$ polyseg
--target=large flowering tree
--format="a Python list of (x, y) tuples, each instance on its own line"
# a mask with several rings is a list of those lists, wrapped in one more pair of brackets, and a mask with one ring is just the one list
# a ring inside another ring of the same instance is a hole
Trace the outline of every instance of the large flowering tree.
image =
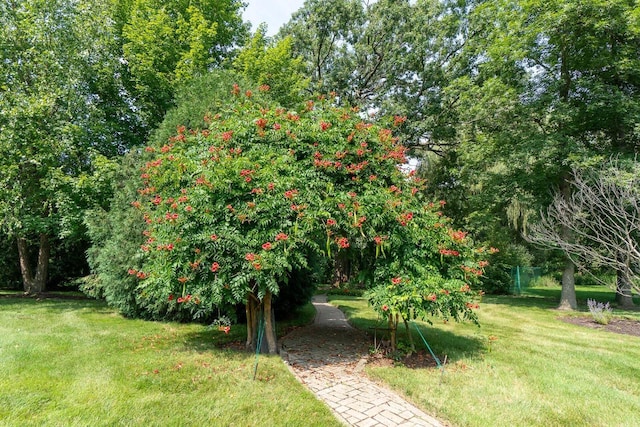
[[(145, 185), (132, 205), (141, 212), (146, 223), (142, 262), (129, 272), (139, 280), (136, 297), (143, 304), (168, 312), (183, 311), (196, 318), (228, 303), (245, 303), (248, 323), (247, 347), (255, 347), (260, 320), (264, 321), (269, 353), (277, 350), (271, 312), (272, 299), (286, 283), (292, 269), (306, 266), (310, 252), (321, 252), (328, 257), (357, 257), (368, 260), (362, 279), (370, 289), (370, 303), (388, 318), (394, 331), (399, 318), (408, 319), (430, 315), (475, 320), (473, 294), (469, 285), (482, 271), (485, 261), (475, 262), (477, 253), (464, 232), (451, 229), (439, 210), (441, 204), (422, 201), (421, 190), (427, 183), (398, 168), (405, 160), (405, 149), (389, 129), (365, 121), (359, 111), (339, 108), (322, 99), (308, 102), (304, 111), (288, 111), (236, 86), (231, 89), (237, 100), (225, 110), (206, 115), (206, 129), (177, 128), (177, 134), (161, 145), (146, 147), (148, 158), (140, 173)], [(402, 126), (403, 118), (395, 117), (390, 126)]]

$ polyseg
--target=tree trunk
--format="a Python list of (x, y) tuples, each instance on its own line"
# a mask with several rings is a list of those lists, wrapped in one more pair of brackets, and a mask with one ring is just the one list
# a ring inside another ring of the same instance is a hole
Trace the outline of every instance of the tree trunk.
[[(616, 280), (616, 301), (620, 308), (628, 309), (634, 307), (632, 292), (632, 286), (631, 281), (629, 277), (628, 271), (625, 271), (618, 270)], [(629, 269), (629, 262), (628, 257), (625, 261), (625, 266), (627, 270)]]
[(562, 286), (560, 302), (558, 308), (561, 310), (577, 310), (577, 302), (575, 290), (575, 265), (568, 257), (565, 262), (565, 266), (562, 277)]
[(36, 268), (36, 273), (34, 277), (31, 267), (27, 239), (21, 236), (17, 240), (20, 268), (23, 281), (23, 285), (25, 293), (32, 294), (36, 294), (45, 291), (48, 273), (48, 269), (50, 250), (50, 244), (48, 235), (41, 233), (39, 241), (39, 247)]
[(394, 320), (394, 316), (393, 314), (389, 314), (388, 318), (388, 322), (390, 337), (390, 343), (391, 351), (394, 352), (397, 350), (397, 333), (398, 315), (396, 314)]
[[(272, 305), (272, 294), (268, 291), (262, 301), (258, 300), (256, 296), (252, 293), (248, 294), (245, 308), (247, 319), (247, 338), (245, 348), (250, 351), (256, 351), (259, 344), (260, 346), (259, 353), (278, 354), (276, 333), (275, 332), (275, 318)], [(262, 328), (262, 341), (258, 343), (260, 336)]]
[(265, 329), (265, 336), (267, 345), (268, 353), (271, 354), (278, 354), (277, 339), (275, 331), (275, 327), (274, 316), (272, 305), (272, 294), (268, 290), (263, 299), (263, 304), (264, 308), (263, 312)]
[[(567, 255), (565, 255), (565, 265), (562, 276), (562, 284), (561, 297), (558, 309), (563, 310), (575, 310), (578, 308), (575, 290), (575, 265)], [(562, 196), (565, 200), (569, 200), (571, 197), (571, 186), (568, 174), (564, 174), (561, 179), (560, 190)], [(562, 225), (562, 238), (566, 241), (572, 241), (573, 237), (572, 233), (569, 227)]]
[(246, 349), (251, 351), (255, 350), (257, 344), (258, 330), (258, 326), (259, 306), (257, 298), (252, 293), (248, 293), (245, 308), (247, 320), (247, 332)]
[(416, 352), (415, 344), (413, 338), (412, 331), (410, 330), (410, 326), (408, 321), (407, 320), (403, 318), (403, 320), (410, 345), (411, 354)]
[(335, 259), (333, 279), (333, 284), (338, 287), (350, 280), (351, 272), (351, 263), (347, 255), (343, 253), (338, 255)]

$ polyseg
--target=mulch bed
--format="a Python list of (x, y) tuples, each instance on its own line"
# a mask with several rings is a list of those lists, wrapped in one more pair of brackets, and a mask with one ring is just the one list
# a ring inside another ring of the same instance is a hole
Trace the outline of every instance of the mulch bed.
[(430, 353), (425, 350), (419, 350), (409, 355), (402, 356), (396, 359), (392, 358), (391, 355), (384, 354), (380, 352), (374, 354), (369, 357), (368, 364), (377, 367), (391, 367), (397, 365), (401, 365), (411, 369), (434, 368), (438, 366), (437, 363)]
[(589, 317), (560, 317), (559, 319), (564, 322), (595, 329), (601, 329), (610, 332), (635, 336), (640, 337), (640, 322), (638, 321), (626, 319), (612, 319), (609, 324), (605, 325), (599, 324)]

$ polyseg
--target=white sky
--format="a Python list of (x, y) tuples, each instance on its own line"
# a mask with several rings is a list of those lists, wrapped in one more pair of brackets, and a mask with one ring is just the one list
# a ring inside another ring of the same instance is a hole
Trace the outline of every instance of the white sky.
[(272, 36), (276, 34), (281, 26), (289, 20), (292, 13), (302, 7), (304, 0), (246, 0), (247, 6), (243, 14), (244, 20), (250, 21), (252, 25), (252, 32), (254, 32), (260, 23), (265, 22), (268, 26), (267, 35)]

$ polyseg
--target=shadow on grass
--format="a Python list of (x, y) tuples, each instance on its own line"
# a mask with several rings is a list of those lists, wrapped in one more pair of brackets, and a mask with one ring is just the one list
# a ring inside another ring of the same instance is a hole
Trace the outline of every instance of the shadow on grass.
[[(240, 323), (231, 326), (228, 334), (214, 326), (205, 326), (199, 331), (195, 331), (184, 335), (186, 346), (197, 351), (204, 349), (226, 350), (241, 355), (248, 355), (255, 354), (255, 351), (247, 350), (245, 344), (246, 344), (247, 334), (246, 324)], [(294, 329), (305, 326), (313, 322), (315, 315), (315, 309), (310, 302), (299, 308), (284, 319), (276, 319), (276, 333), (279, 346), (281, 339)]]
[[(441, 360), (446, 356), (449, 363), (465, 358), (481, 358), (486, 349), (486, 344), (483, 338), (458, 333), (431, 326), (423, 322), (416, 322), (423, 337), (416, 331), (414, 323), (410, 323), (410, 329), (417, 351), (428, 350), (427, 345), (423, 342), (422, 337)], [(386, 328), (386, 323), (372, 318), (364, 317), (358, 314), (361, 309), (343, 305), (338, 305), (339, 309), (343, 311), (351, 325), (366, 332), (370, 339), (372, 350), (374, 345), (374, 333), (376, 341), (388, 338), (388, 332)], [(400, 346), (408, 345), (409, 339), (404, 324), (398, 326), (397, 338)], [(358, 300), (357, 297), (341, 297), (340, 299)]]
[(106, 302), (99, 300), (91, 299), (77, 294), (51, 293), (40, 295), (26, 295), (19, 292), (17, 293), (4, 293), (0, 294), (0, 307), (12, 310), (24, 310), (32, 307), (45, 308), (49, 311), (70, 311), (75, 310), (90, 309), (100, 313), (112, 312), (114, 310), (107, 306)]

